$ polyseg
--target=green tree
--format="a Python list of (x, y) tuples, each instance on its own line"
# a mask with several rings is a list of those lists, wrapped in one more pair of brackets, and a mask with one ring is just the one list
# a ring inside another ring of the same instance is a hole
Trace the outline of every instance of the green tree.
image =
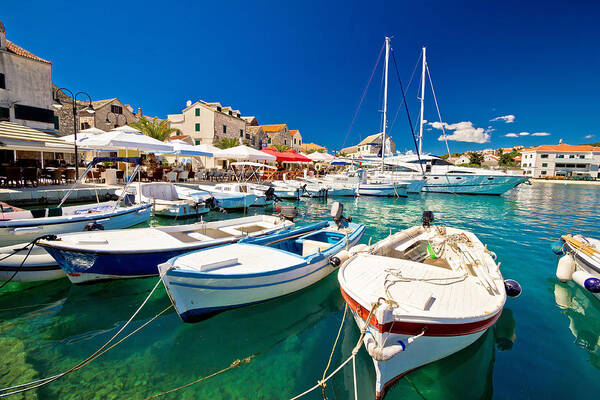
[(181, 132), (175, 128), (171, 128), (169, 120), (160, 120), (155, 116), (151, 121), (143, 117), (136, 122), (130, 123), (129, 126), (139, 130), (145, 135), (161, 141), (165, 141), (172, 133), (177, 132)]
[(286, 145), (277, 144), (273, 144), (275, 145), (271, 145), (275, 148), (280, 152), (283, 152), (290, 149), (290, 147)]
[(501, 152), (500, 154), (499, 165), (506, 166), (514, 166), (515, 164), (515, 158), (518, 154), (518, 152), (517, 151), (513, 149), (510, 153), (505, 153)]
[(469, 164), (472, 164), (480, 166), (484, 160), (484, 156), (476, 152), (471, 152), (469, 153), (469, 157), (470, 161)]
[(240, 145), (239, 139), (237, 138), (222, 138), (214, 140), (213, 145), (218, 148), (223, 149), (231, 148)]

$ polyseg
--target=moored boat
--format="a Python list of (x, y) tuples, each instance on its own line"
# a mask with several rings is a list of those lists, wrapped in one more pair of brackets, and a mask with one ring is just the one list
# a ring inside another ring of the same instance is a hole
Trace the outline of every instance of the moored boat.
[(289, 228), (294, 224), (277, 216), (264, 216), (260, 215), (212, 222), (201, 222), (193, 224), (128, 230), (100, 231), (63, 235), (54, 240), (42, 240), (38, 243), (54, 258), (73, 283), (80, 283), (116, 279), (133, 278), (158, 275), (157, 264), (187, 252), (232, 243), (244, 238), (248, 240)]
[(567, 253), (559, 260), (556, 273), (557, 278), (563, 282), (567, 282), (571, 279), (578, 285), (593, 295), (600, 300), (600, 240), (579, 235), (563, 235), (561, 239), (562, 244), (560, 252)]
[(336, 202), (332, 211), (335, 222), (322, 222), (264, 237), (251, 243), (243, 242), (223, 247), (190, 253), (169, 260), (159, 266), (160, 274), (168, 294), (181, 318), (186, 322), (193, 322), (224, 310), (264, 301), (292, 293), (307, 287), (326, 277), (338, 268), (339, 262), (334, 256), (357, 243), (363, 235), (365, 226), (349, 222), (341, 214), (342, 206)]
[(151, 204), (154, 215), (177, 218), (194, 217), (211, 211), (206, 206), (204, 201), (187, 198), (180, 198), (175, 184), (167, 182), (140, 182), (131, 186), (126, 193), (134, 196), (137, 203), (146, 203)]
[(500, 317), (507, 295), (517, 296), (521, 289), (515, 281), (504, 281), (494, 257), (472, 232), (441, 226), (428, 226), (433, 219), (432, 213), (425, 212), (422, 226), (416, 226), (390, 236), (371, 246), (362, 245), (351, 248), (338, 273), (342, 296), (351, 310), (358, 327), (365, 332), (363, 343), (374, 363), (377, 378), (376, 383), (377, 398), (382, 398), (389, 387), (408, 372), (459, 351), (477, 340)]

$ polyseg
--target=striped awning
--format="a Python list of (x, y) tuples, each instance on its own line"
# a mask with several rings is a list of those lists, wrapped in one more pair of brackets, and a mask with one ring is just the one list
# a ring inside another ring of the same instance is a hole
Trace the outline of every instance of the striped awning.
[(30, 142), (41, 142), (50, 145), (56, 144), (61, 145), (65, 145), (65, 142), (59, 138), (43, 132), (39, 130), (25, 126), (5, 121), (0, 121), (0, 143), (4, 138), (7, 139), (18, 140)]

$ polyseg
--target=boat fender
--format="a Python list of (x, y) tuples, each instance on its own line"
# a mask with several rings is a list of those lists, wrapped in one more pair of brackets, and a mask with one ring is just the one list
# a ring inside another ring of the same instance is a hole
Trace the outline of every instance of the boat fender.
[[(396, 344), (383, 347), (379, 347), (375, 339), (370, 332), (367, 332), (364, 337), (364, 341), (367, 351), (372, 358), (377, 361), (387, 361), (394, 357), (401, 352), (405, 350), (406, 346), (402, 340), (398, 340)], [(409, 344), (411, 341), (414, 338), (409, 338)]]
[(105, 229), (103, 225), (96, 222), (90, 222), (84, 227), (83, 231), (90, 231), (103, 230)]
[(600, 293), (600, 279), (599, 279), (584, 271), (580, 270), (574, 272), (572, 276), (573, 280), (582, 287), (594, 294)]
[(516, 281), (511, 279), (506, 279), (504, 282), (505, 290), (508, 297), (516, 298), (520, 296), (522, 292), (522, 288), (520, 284)]
[(341, 250), (338, 254), (331, 257), (330, 260), (330, 264), (334, 267), (338, 267), (344, 263), (350, 257), (350, 253), (346, 250)]
[(575, 269), (575, 262), (572, 255), (568, 254), (559, 259), (556, 272), (556, 277), (562, 282), (567, 282), (572, 279), (572, 276)]
[(563, 255), (565, 254), (564, 250), (563, 245), (562, 243), (557, 241), (558, 242), (553, 242), (551, 248), (554, 254), (559, 255)]
[(488, 251), (488, 252), (494, 261), (498, 260), (497, 259), (497, 255), (496, 253), (492, 251)]
[(358, 244), (360, 245), (353, 246), (349, 251), (349, 255), (351, 256), (360, 252), (367, 251), (365, 250), (369, 247), (367, 245), (363, 244)]

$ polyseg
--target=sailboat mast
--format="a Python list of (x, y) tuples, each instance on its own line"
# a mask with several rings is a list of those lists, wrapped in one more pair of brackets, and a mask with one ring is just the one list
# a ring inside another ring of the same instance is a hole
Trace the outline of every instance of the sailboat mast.
[(420, 112), (420, 120), (419, 141), (419, 153), (422, 153), (423, 132), (424, 118), (424, 102), (425, 92), (426, 56), (426, 47), (422, 47), (422, 75), (421, 88), (420, 107), (421, 105)]
[(384, 91), (383, 114), (383, 122), (382, 145), (382, 173), (385, 169), (385, 164), (384, 166), (386, 140), (387, 116), (387, 102), (388, 80), (389, 54), (390, 48), (390, 38), (386, 36), (385, 41), (386, 46), (385, 61), (384, 86)]

